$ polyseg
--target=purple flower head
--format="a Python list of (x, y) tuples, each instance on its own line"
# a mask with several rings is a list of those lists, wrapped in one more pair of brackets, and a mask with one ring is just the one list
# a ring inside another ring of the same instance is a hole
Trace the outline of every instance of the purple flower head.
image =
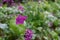
[(3, 2), (7, 2), (9, 0), (3, 0)]
[(12, 2), (11, 6), (15, 6), (17, 4), (13, 3)]
[(2, 4), (0, 4), (0, 7), (2, 7)]
[(24, 22), (27, 18), (27, 16), (18, 15), (16, 19), (16, 24), (23, 24)]
[(23, 6), (21, 4), (19, 7), (18, 5), (18, 10), (19, 10), (23, 13), (25, 11)]
[(15, 2), (12, 0), (3, 0), (3, 4), (8, 3), (6, 4), (10, 5)]
[(32, 30), (28, 29), (26, 29), (25, 38), (25, 40), (31, 40), (33, 35), (33, 34)]
[(3, 4), (6, 4), (8, 1), (9, 0), (2, 0)]
[(15, 2), (12, 0), (3, 0), (3, 2)]

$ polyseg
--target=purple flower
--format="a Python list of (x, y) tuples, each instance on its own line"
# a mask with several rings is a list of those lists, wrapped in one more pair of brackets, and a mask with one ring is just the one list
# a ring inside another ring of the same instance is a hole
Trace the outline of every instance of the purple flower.
[(13, 0), (3, 0), (3, 2), (13, 2)]
[(10, 5), (15, 2), (12, 0), (3, 0), (3, 4), (8, 3), (6, 4)]
[(13, 3), (12, 2), (11, 6), (15, 6), (17, 4)]
[(21, 4), (19, 7), (18, 5), (18, 10), (22, 11), (20, 12), (23, 13), (25, 11), (23, 6)]
[(16, 24), (23, 24), (24, 22), (27, 18), (27, 16), (18, 15), (16, 19)]
[(0, 4), (0, 7), (2, 7), (2, 4)]
[(3, 2), (7, 2), (9, 0), (3, 0)]
[(32, 30), (28, 29), (26, 29), (25, 38), (25, 40), (31, 40), (33, 35), (33, 34)]

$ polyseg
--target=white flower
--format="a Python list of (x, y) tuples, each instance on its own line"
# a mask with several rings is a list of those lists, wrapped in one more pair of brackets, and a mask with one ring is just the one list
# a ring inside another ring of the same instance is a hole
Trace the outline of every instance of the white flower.
[(0, 22), (0, 28), (3, 29), (8, 28), (7, 25), (8, 24), (1, 24)]

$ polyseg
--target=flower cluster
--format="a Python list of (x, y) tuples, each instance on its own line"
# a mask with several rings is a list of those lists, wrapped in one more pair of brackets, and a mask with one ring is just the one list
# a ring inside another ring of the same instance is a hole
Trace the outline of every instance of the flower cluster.
[(33, 34), (32, 30), (28, 29), (26, 29), (25, 38), (25, 40), (31, 40), (33, 35)]
[(11, 4), (15, 2), (12, 0), (4, 0), (2, 1), (4, 5), (6, 3), (9, 5), (13, 5)]
[(18, 11), (19, 9), (21, 13), (25, 13), (23, 12), (25, 11), (23, 6), (21, 5), (19, 6), (18, 7)]
[[(16, 24), (23, 24), (24, 22), (27, 18), (27, 16), (18, 15), (16, 19)], [(33, 34), (32, 30), (28, 29), (26, 29), (25, 34), (25, 40), (31, 40), (33, 35)], [(19, 11), (24, 12), (24, 7), (20, 5), (18, 8), (18, 10), (21, 10)]]
[(2, 7), (2, 4), (0, 2), (0, 7)]
[(27, 18), (27, 16), (18, 15), (16, 19), (16, 24), (23, 24), (24, 22)]
[(15, 2), (12, 0), (3, 0), (3, 2)]

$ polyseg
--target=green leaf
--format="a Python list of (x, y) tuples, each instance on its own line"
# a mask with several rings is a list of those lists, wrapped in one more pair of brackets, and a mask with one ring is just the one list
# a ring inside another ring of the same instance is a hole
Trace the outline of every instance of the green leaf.
[(17, 35), (21, 34), (24, 34), (25, 28), (23, 25), (16, 25), (16, 23), (15, 19), (11, 19), (13, 20), (10, 20), (9, 27), (10, 25), (10, 29), (12, 29), (14, 33), (19, 34)]

